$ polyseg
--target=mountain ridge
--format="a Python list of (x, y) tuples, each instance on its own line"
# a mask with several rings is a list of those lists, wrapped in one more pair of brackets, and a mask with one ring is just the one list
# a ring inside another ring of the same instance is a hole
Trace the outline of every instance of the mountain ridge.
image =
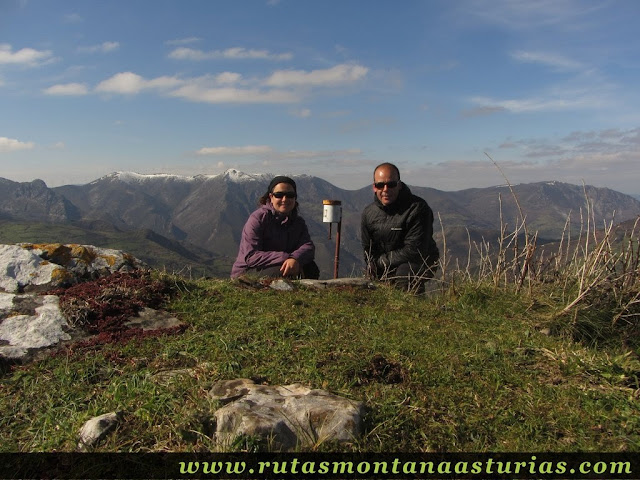
[[(140, 174), (133, 172), (114, 172), (83, 185), (67, 185), (49, 188), (42, 180), (20, 183), (0, 178), (0, 218), (4, 222), (30, 222), (34, 224), (72, 225), (87, 232), (113, 229), (139, 239), (138, 249), (144, 252), (144, 241), (150, 241), (185, 259), (185, 264), (201, 267), (211, 276), (227, 276), (235, 257), (242, 228), (250, 213), (254, 211), (273, 174), (248, 174), (231, 168), (222, 174), (189, 176), (166, 174)], [(426, 199), (435, 213), (434, 235), (442, 250), (444, 243), (452, 256), (466, 256), (471, 241), (495, 240), (502, 230), (512, 233), (525, 218), (529, 233), (537, 232), (541, 242), (558, 240), (565, 228), (582, 229), (588, 216), (599, 228), (606, 222), (622, 222), (640, 216), (640, 200), (610, 189), (548, 181), (526, 184), (504, 185), (447, 192), (433, 188), (408, 185), (413, 193)], [(307, 175), (292, 175), (298, 185), (300, 208), (317, 248), (317, 259), (325, 278), (332, 273), (335, 254), (335, 235), (329, 239), (329, 226), (322, 222), (322, 199), (341, 200), (343, 209), (340, 255), (340, 276), (362, 273), (363, 264), (359, 236), (361, 211), (374, 197), (370, 185), (354, 190), (342, 189), (321, 178)], [(74, 239), (60, 238), (59, 243), (69, 243)], [(26, 237), (19, 241), (31, 242), (35, 239)]]

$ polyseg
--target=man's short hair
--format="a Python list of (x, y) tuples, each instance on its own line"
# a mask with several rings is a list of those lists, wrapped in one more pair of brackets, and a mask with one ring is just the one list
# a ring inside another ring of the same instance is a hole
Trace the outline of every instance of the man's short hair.
[(388, 162), (384, 162), (377, 166), (374, 170), (374, 181), (375, 179), (375, 173), (378, 169), (383, 167), (388, 168), (390, 168), (396, 172), (399, 181), (400, 179), (400, 174), (399, 170), (397, 166), (393, 164)]

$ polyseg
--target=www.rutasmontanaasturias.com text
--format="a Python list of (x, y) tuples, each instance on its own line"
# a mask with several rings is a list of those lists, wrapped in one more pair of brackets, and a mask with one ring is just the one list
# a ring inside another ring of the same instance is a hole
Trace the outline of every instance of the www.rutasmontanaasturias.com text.
[(404, 461), (397, 458), (391, 461), (307, 461), (302, 462), (295, 458), (285, 461), (258, 461), (254, 463), (242, 461), (179, 462), (179, 474), (222, 474), (243, 476), (247, 474), (252, 475), (337, 475), (378, 475), (382, 474), (401, 475), (419, 475), (423, 474), (444, 475), (477, 475), (492, 474), (503, 475), (508, 474), (543, 475), (602, 475), (602, 479), (617, 475), (629, 476), (632, 472), (631, 463), (626, 461), (596, 462), (583, 461), (574, 465), (565, 461), (538, 461), (535, 455), (528, 461), (509, 461), (488, 459), (479, 461)]

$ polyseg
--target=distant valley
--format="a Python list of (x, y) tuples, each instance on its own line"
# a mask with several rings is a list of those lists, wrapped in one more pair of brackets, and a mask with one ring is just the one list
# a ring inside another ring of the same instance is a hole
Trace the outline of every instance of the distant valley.
[[(117, 172), (83, 185), (72, 185), (50, 188), (42, 181), (14, 182), (0, 177), (0, 243), (37, 242), (81, 243), (127, 250), (153, 267), (187, 275), (227, 277), (235, 257), (242, 227), (268, 185), (271, 175), (252, 175), (230, 170), (222, 174), (213, 176), (142, 175), (130, 172)], [(599, 228), (607, 222), (622, 223), (640, 216), (640, 200), (609, 189), (552, 182), (544, 182), (446, 192), (432, 188), (412, 186), (408, 180), (412, 192), (426, 199), (435, 213), (435, 238), (442, 251), (445, 244), (450, 259), (466, 259), (470, 246), (482, 242), (496, 243), (502, 229), (509, 233), (514, 231), (525, 216), (528, 233), (537, 233), (539, 244), (558, 241), (564, 232), (578, 233), (590, 217)], [(359, 238), (360, 212), (374, 198), (370, 185), (357, 190), (343, 190), (320, 178), (311, 176), (295, 176), (298, 187), (301, 212), (308, 225), (317, 249), (316, 256), (324, 279), (333, 276), (336, 224), (329, 239), (329, 225), (322, 222), (322, 199), (341, 200), (343, 209), (340, 254), (340, 276), (361, 275), (363, 267)]]

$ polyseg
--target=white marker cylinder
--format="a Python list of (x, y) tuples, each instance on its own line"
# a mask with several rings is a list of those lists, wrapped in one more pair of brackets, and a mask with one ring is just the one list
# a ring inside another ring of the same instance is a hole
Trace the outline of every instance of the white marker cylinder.
[(335, 200), (323, 200), (323, 223), (337, 223), (341, 221), (342, 212), (341, 201)]

